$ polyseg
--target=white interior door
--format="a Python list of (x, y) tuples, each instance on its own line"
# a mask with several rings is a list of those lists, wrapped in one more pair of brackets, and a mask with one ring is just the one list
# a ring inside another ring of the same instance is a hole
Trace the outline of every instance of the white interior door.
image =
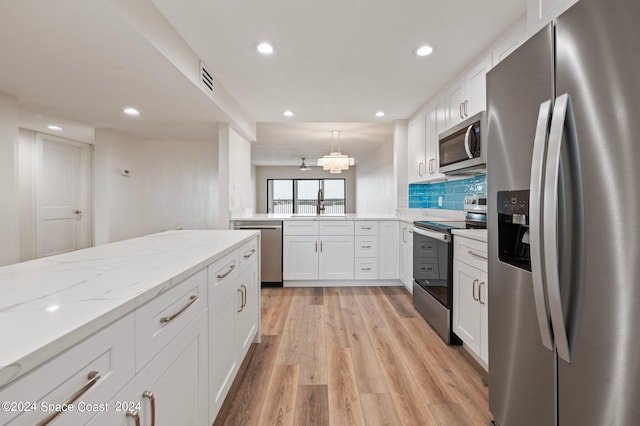
[(91, 145), (38, 133), (36, 140), (36, 257), (42, 257), (57, 254), (91, 246), (91, 157)]

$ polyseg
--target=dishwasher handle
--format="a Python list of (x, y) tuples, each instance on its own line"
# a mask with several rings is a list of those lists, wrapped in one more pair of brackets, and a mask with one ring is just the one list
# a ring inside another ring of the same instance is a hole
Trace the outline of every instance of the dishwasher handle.
[(235, 231), (236, 230), (273, 230), (282, 229), (282, 226), (274, 225), (265, 226), (255, 225), (250, 225), (244, 226), (240, 225), (242, 226), (234, 226)]

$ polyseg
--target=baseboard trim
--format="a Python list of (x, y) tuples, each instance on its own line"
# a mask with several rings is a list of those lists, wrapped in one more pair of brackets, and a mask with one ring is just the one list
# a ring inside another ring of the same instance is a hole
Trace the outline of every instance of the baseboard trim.
[(404, 287), (404, 284), (399, 280), (287, 280), (282, 282), (284, 287), (371, 287), (394, 286), (400, 286)]

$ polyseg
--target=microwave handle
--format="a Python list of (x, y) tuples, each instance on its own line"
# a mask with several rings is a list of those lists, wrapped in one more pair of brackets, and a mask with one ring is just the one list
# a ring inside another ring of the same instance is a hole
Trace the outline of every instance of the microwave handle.
[(474, 125), (471, 125), (467, 128), (464, 140), (464, 145), (466, 153), (469, 159), (470, 159), (474, 158), (472, 153), (471, 153), (469, 137), (472, 129)]

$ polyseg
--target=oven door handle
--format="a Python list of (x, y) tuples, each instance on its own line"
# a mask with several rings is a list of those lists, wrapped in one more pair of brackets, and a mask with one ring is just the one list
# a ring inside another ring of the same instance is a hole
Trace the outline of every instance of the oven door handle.
[(413, 229), (414, 233), (415, 233), (441, 241), (449, 243), (451, 240), (451, 236), (447, 233), (443, 233), (435, 231), (428, 230), (420, 228), (414, 226)]

